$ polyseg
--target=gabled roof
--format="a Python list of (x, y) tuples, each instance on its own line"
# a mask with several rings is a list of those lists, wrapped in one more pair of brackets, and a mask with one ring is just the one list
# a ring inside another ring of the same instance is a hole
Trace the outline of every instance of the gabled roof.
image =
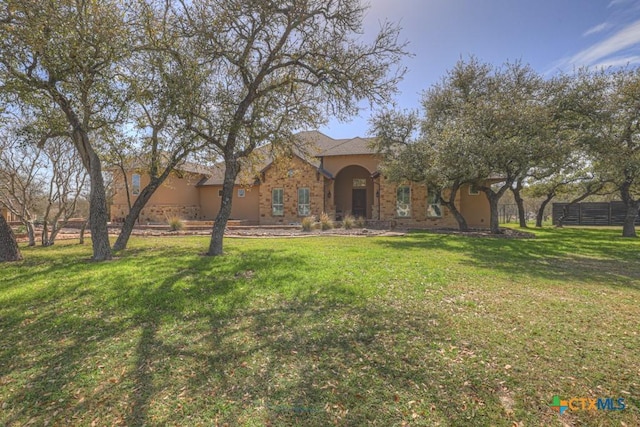
[(335, 141), (338, 143), (317, 154), (317, 157), (349, 155), (376, 154), (376, 150), (371, 146), (372, 139), (357, 137), (352, 139)]
[[(316, 168), (318, 172), (329, 178), (334, 178), (329, 172), (321, 168), (320, 158), (330, 156), (376, 154), (375, 150), (370, 147), (371, 139), (362, 138), (334, 139), (318, 131), (301, 131), (295, 135), (295, 141), (290, 154), (299, 158)], [(250, 173), (252, 172), (256, 175), (265, 171), (272, 165), (274, 158), (271, 148), (271, 143), (254, 150), (255, 155), (249, 168), (243, 168), (244, 176), (237, 177), (236, 184), (252, 185), (254, 181)], [(200, 181), (197, 186), (219, 186), (223, 184), (224, 174), (224, 166), (222, 162), (208, 169), (208, 178)]]
[(175, 169), (181, 171), (208, 176), (211, 172), (211, 168), (203, 165), (192, 162), (183, 161), (176, 166)]
[[(211, 173), (211, 168), (207, 166), (198, 163), (182, 160), (174, 167), (174, 171), (184, 172), (207, 176)], [(144, 172), (149, 170), (150, 161), (145, 157), (130, 157), (125, 160), (125, 169), (131, 171), (137, 171)], [(160, 163), (159, 168), (161, 172), (168, 162), (169, 154), (167, 153), (160, 153)], [(121, 169), (113, 164), (107, 164), (105, 170), (118, 171)]]

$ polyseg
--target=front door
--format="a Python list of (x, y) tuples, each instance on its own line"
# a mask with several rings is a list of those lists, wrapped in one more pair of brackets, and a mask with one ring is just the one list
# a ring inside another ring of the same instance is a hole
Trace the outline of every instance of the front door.
[(360, 217), (366, 217), (366, 202), (367, 204), (366, 195), (366, 189), (352, 189), (352, 215), (357, 218)]

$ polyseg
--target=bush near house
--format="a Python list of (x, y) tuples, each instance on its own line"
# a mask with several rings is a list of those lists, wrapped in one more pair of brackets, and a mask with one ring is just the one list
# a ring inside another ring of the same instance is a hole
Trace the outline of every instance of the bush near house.
[(330, 216), (327, 214), (323, 212), (320, 216), (319, 221), (321, 225), (321, 229), (324, 231), (326, 230), (333, 229), (334, 227), (334, 223)]
[(302, 219), (301, 226), (303, 231), (307, 232), (311, 231), (314, 225), (315, 221), (315, 217), (313, 216), (309, 216)]
[(346, 215), (343, 220), (342, 223), (343, 227), (346, 229), (352, 229), (354, 226), (356, 221), (354, 217), (350, 215)]
[(184, 229), (185, 227), (184, 221), (179, 217), (176, 216), (172, 216), (174, 217), (170, 217), (167, 221), (171, 232), (172, 231), (179, 231)]

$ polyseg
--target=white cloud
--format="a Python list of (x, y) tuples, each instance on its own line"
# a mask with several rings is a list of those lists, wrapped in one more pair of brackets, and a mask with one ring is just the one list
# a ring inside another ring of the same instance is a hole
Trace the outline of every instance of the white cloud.
[(618, 67), (622, 67), (635, 64), (640, 64), (640, 56), (624, 56), (620, 57), (617, 57), (604, 60), (595, 65), (599, 68)]
[(599, 33), (605, 30), (611, 26), (609, 24), (605, 22), (595, 26), (591, 28), (584, 33), (583, 34), (584, 37), (594, 34)]
[(607, 7), (610, 8), (615, 7), (615, 6), (623, 4), (628, 2), (628, 0), (612, 0)]
[(640, 43), (640, 21), (639, 19), (608, 38), (585, 49), (572, 57), (569, 61), (569, 65), (580, 66), (599, 65), (604, 59), (635, 45)]

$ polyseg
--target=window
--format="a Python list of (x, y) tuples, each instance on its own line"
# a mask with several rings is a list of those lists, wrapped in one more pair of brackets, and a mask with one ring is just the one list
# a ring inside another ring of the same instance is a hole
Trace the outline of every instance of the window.
[(396, 212), (398, 217), (411, 217), (411, 191), (409, 186), (401, 186), (397, 188), (397, 207)]
[(245, 189), (241, 189), (243, 188), (239, 189), (238, 188), (238, 192), (237, 194), (239, 198), (244, 198), (246, 193), (245, 194)]
[(479, 195), (480, 191), (476, 184), (470, 184), (469, 187), (469, 195)]
[(308, 216), (310, 213), (310, 192), (309, 188), (298, 188), (298, 216)]
[(429, 188), (427, 196), (427, 216), (433, 218), (438, 218), (442, 217), (442, 209), (438, 192)]
[(284, 192), (283, 188), (274, 188), (272, 191), (272, 216), (283, 216), (284, 214), (283, 194)]
[(139, 195), (140, 191), (141, 183), (141, 178), (139, 174), (133, 174), (132, 177), (132, 195)]
[(366, 179), (364, 178), (354, 178), (353, 181), (353, 187), (356, 188), (362, 188), (366, 187)]

